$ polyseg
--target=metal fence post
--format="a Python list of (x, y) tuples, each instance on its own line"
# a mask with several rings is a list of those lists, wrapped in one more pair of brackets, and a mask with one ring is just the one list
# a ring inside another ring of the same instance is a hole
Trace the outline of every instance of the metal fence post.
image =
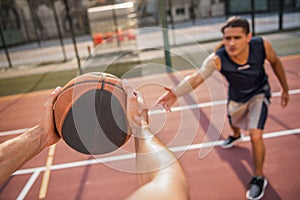
[(53, 0), (51, 0), (51, 4), (50, 2), (52, 8), (55, 19), (56, 24), (58, 33), (61, 46), (63, 52), (64, 60), (65, 62), (67, 59), (66, 54), (64, 46), (64, 40), (63, 42), (62, 32), (60, 27), (59, 20), (57, 14), (56, 8), (55, 7), (55, 3), (54, 5), (55, 1)]
[(10, 57), (7, 46), (6, 47), (6, 42), (4, 36), (2, 28), (3, 22), (2, 14), (2, 10), (0, 7), (0, 16), (1, 20), (0, 29), (0, 35), (2, 42), (3, 46), (6, 56), (9, 66), (9, 68), (12, 68), (12, 65)]
[(251, 0), (251, 12), (252, 26), (252, 33), (254, 37), (255, 35), (255, 0)]
[(226, 19), (228, 19), (230, 15), (230, 1), (228, 0), (226, 0), (224, 1), (225, 5), (225, 13)]
[(279, 0), (279, 30), (282, 30), (283, 28), (283, 11), (284, 7), (283, 9), (284, 5), (283, 0)]
[(83, 74), (81, 67), (81, 64), (80, 59), (78, 54), (78, 50), (77, 48), (75, 36), (72, 20), (70, 15), (70, 11), (68, 3), (68, 0), (64, 0), (65, 5), (66, 9), (66, 13), (70, 28), (71, 32), (71, 35), (72, 39), (75, 52), (77, 60), (78, 67), (79, 73), (79, 74)]
[(36, 14), (34, 12), (33, 7), (31, 1), (32, 0), (27, 0), (28, 6), (29, 4), (30, 14), (31, 18), (33, 22), (33, 26), (36, 37), (37, 43), (38, 41), (38, 45), (40, 48), (41, 44), (41, 41), (40, 36), (37, 31), (36, 24), (37, 24), (36, 19)]
[(162, 25), (163, 36), (165, 56), (166, 65), (168, 66), (168, 72), (172, 66), (171, 61), (170, 55), (170, 51), (168, 35), (168, 30), (166, 16), (165, 4), (165, 0), (160, 0), (159, 3), (160, 18)]

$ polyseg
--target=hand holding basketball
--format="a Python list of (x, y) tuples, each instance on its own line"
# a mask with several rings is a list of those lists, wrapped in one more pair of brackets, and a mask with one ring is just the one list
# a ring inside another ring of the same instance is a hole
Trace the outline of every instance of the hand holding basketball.
[(117, 149), (125, 143), (130, 138), (130, 132), (128, 128), (126, 113), (126, 104), (127, 96), (122, 86), (122, 80), (110, 74), (104, 73), (89, 73), (77, 77), (73, 79), (64, 86), (54, 105), (54, 114), (57, 131), (66, 143), (75, 150), (85, 154), (93, 154), (97, 155), (111, 152)]
[(45, 146), (49, 146), (56, 143), (60, 138), (58, 134), (55, 129), (53, 122), (53, 105), (58, 95), (61, 90), (61, 87), (57, 87), (51, 94), (50, 98), (45, 102), (43, 109), (43, 115), (39, 122), (38, 127), (43, 130), (43, 133), (45, 133), (44, 139), (45, 137), (44, 143), (45, 141)]

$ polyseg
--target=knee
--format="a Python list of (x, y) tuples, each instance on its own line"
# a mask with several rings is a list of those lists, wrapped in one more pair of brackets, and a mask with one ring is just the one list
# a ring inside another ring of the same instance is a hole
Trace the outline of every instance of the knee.
[(251, 131), (250, 134), (251, 142), (254, 143), (258, 143), (263, 141), (263, 136), (261, 135), (263, 135), (262, 131), (258, 130), (260, 131)]

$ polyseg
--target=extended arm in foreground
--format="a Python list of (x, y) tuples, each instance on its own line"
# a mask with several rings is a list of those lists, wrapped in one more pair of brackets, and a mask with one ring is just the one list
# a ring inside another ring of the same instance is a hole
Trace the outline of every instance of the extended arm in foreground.
[(133, 93), (127, 88), (129, 98), (128, 99), (128, 115), (129, 123), (135, 139), (136, 157), (136, 164), (140, 188), (136, 190), (133, 194), (127, 198), (131, 200), (138, 199), (189, 199), (189, 191), (186, 176), (180, 164), (172, 152), (171, 152), (152, 134), (148, 124), (147, 110), (139, 93)]
[(60, 138), (56, 133), (54, 129), (53, 114), (53, 104), (61, 88), (58, 88), (52, 92), (51, 96), (48, 100), (44, 105), (44, 113), (38, 125), (30, 129), (24, 133), (16, 137), (6, 141), (0, 144), (0, 186), (8, 179), (10, 175), (18, 169), (24, 164), (40, 152), (45, 148), (51, 145), (56, 143)]

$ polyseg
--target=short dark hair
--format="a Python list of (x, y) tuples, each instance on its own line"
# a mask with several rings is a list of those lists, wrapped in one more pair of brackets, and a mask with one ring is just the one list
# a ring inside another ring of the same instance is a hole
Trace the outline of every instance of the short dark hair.
[(229, 27), (236, 28), (234, 27), (239, 27), (243, 28), (244, 31), (246, 35), (250, 32), (249, 23), (246, 19), (235, 16), (234, 16), (232, 17), (231, 17), (227, 20), (225, 25), (221, 28), (221, 31), (224, 35), (224, 30)]

